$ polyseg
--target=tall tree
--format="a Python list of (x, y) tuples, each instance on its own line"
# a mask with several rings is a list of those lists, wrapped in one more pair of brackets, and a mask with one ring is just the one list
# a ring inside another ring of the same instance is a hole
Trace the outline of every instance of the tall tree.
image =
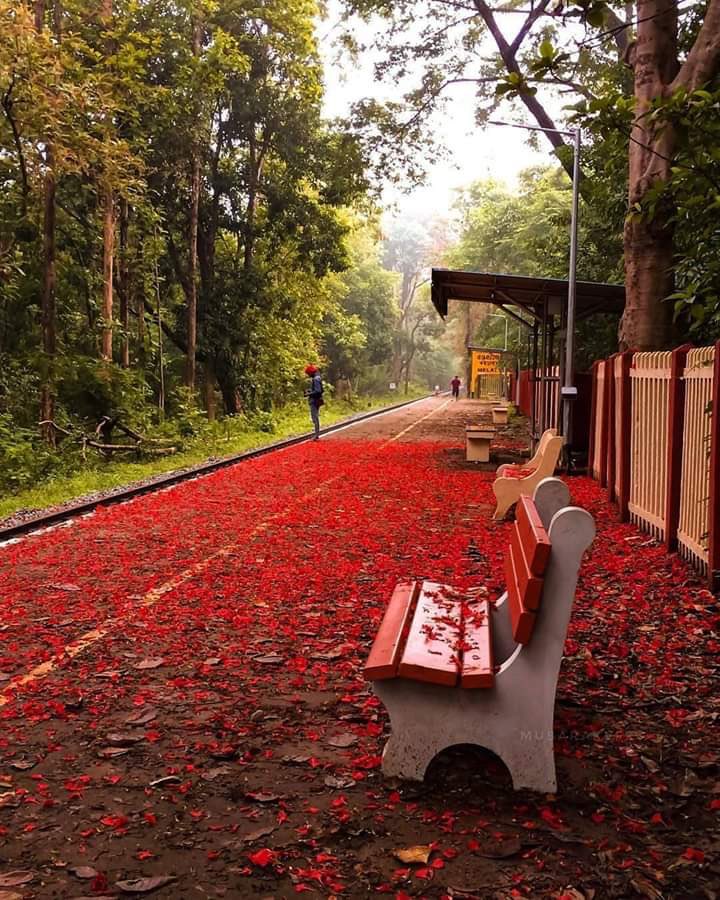
[(653, 114), (662, 102), (678, 94), (688, 95), (705, 86), (720, 70), (720, 0), (710, 0), (703, 24), (690, 51), (682, 64), (678, 58), (678, 10), (675, 0), (637, 0), (637, 37), (627, 58), (634, 71), (635, 104), (629, 151), (629, 214), (625, 228), (625, 255), (627, 300), (620, 333), (621, 346), (640, 349), (654, 349), (667, 345), (672, 309), (665, 301), (675, 288), (671, 261), (674, 255), (673, 209), (660, 206), (651, 217), (643, 208), (648, 198), (669, 182), (677, 147), (675, 128), (660, 114)]
[[(113, 290), (115, 239), (115, 197), (111, 180), (107, 171), (103, 175), (101, 186), (103, 217), (103, 266), (102, 289), (102, 315), (101, 358), (110, 362), (113, 357)], [(113, 0), (101, 0), (100, 13), (100, 20), (103, 27), (108, 30), (112, 27), (113, 11)], [(111, 51), (111, 42), (109, 36), (106, 41), (106, 51), (109, 55)]]
[[(366, 103), (359, 118), (379, 124), (393, 139), (404, 138), (395, 148), (418, 149), (427, 134), (426, 120), (451, 86), (464, 81), (478, 85), (480, 124), (499, 100), (519, 101), (532, 116), (568, 170), (573, 157), (537, 89), (546, 84), (574, 97), (591, 99), (610, 82), (623, 85), (625, 79), (618, 66), (618, 56), (633, 68), (632, 95), (634, 115), (629, 136), (628, 182), (629, 216), (625, 230), (626, 308), (618, 334), (621, 346), (647, 350), (665, 346), (670, 338), (670, 307), (665, 301), (672, 291), (673, 208), (655, 209), (649, 217), (644, 208), (668, 180), (676, 149), (673, 129), (657, 109), (671, 97), (699, 90), (720, 71), (720, 0), (709, 0), (698, 35), (682, 60), (678, 56), (678, 12), (675, 0), (640, 0), (633, 6), (585, 0), (563, 5), (541, 0), (522, 15), (510, 7), (493, 7), (485, 0), (458, 3), (436, 0), (421, 4), (415, 0), (346, 0), (349, 13), (381, 14), (392, 24), (378, 40), (386, 54), (379, 73), (406, 73), (422, 62), (421, 83), (407, 94), (400, 110)], [(574, 49), (557, 23), (580, 22), (589, 29), (586, 38)], [(495, 44), (496, 57), (487, 63), (487, 37)]]
[[(197, 122), (192, 129), (190, 208), (188, 259), (188, 288), (186, 329), (187, 333), (187, 345), (185, 383), (189, 389), (194, 390), (196, 378), (197, 326), (198, 256), (198, 230), (201, 181), (201, 161), (200, 138)], [(202, 46), (202, 24), (201, 11), (193, 8), (191, 16), (192, 42), (192, 52), (193, 60), (196, 65), (200, 58)], [(198, 104), (194, 104), (196, 117), (200, 116)]]
[[(42, 231), (43, 238), (42, 263), (42, 295), (41, 304), (42, 346), (44, 357), (40, 402), (40, 421), (45, 422), (53, 421), (55, 402), (55, 360), (57, 348), (56, 299), (56, 181), (53, 135), (45, 135)], [(45, 0), (36, 0), (34, 7), (36, 28), (39, 34), (43, 32), (46, 9)], [(60, 41), (60, 0), (55, 0), (53, 12), (57, 40)], [(54, 444), (55, 432), (49, 425), (43, 425), (43, 433), (48, 443)]]

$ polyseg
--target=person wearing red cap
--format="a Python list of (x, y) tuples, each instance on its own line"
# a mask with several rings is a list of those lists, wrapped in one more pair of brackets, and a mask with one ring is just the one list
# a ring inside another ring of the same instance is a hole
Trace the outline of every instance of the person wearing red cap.
[(305, 395), (308, 399), (311, 417), (315, 433), (314, 440), (319, 440), (320, 425), (319, 412), (319, 408), (324, 404), (323, 395), (323, 387), (322, 380), (317, 367), (312, 364), (308, 364), (305, 368), (305, 373), (310, 379), (310, 385)]

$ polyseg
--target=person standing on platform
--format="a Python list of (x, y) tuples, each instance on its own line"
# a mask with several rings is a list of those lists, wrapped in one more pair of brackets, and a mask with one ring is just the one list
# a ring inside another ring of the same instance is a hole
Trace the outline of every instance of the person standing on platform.
[(461, 379), (456, 374), (451, 382), (452, 396), (454, 400), (458, 400), (461, 383)]
[(321, 377), (318, 368), (312, 364), (308, 364), (305, 368), (305, 373), (310, 379), (310, 385), (305, 394), (308, 400), (311, 418), (314, 428), (315, 435), (313, 440), (319, 440), (320, 425), (319, 412), (319, 408), (324, 404), (323, 395), (323, 386)]

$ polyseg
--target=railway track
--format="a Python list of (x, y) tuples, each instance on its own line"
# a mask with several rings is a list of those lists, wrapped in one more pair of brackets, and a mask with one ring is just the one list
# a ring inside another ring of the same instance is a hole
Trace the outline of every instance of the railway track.
[[(4, 527), (0, 526), (0, 545), (4, 542), (91, 512), (100, 507), (129, 501), (139, 496), (167, 488), (185, 481), (191, 480), (263, 455), (309, 441), (314, 436), (311, 431), (288, 438), (255, 448), (251, 450), (203, 463), (158, 477), (152, 481), (128, 486), (101, 497), (79, 501)], [(321, 429), (321, 435), (326, 435), (379, 416), (410, 406), (427, 398), (423, 397), (355, 415)]]

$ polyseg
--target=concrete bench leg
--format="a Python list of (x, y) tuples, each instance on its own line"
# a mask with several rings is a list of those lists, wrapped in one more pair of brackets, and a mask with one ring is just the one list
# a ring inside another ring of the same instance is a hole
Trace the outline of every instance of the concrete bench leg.
[(512, 696), (501, 690), (500, 697), (494, 689), (463, 691), (401, 679), (374, 683), (374, 690), (386, 707), (391, 720), (392, 731), (383, 754), (382, 769), (385, 776), (421, 782), (432, 759), (445, 748), (466, 744), (481, 747), (494, 753), (508, 769), (515, 789), (525, 788), (542, 792), (555, 792), (557, 786), (554, 761), (552, 708), (531, 702), (512, 703)]

